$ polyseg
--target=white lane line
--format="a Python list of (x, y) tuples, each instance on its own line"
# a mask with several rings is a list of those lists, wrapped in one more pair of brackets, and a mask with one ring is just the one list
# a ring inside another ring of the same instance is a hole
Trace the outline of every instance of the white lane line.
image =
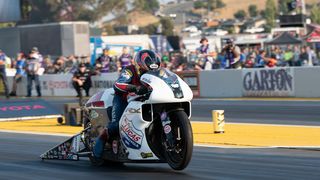
[(262, 101), (269, 102), (267, 101), (274, 102), (305, 102), (319, 102), (320, 100), (320, 99), (280, 99), (282, 98), (276, 99), (261, 99), (259, 98), (255, 99), (253, 98), (254, 99), (247, 98), (249, 99), (242, 98), (236, 99), (238, 98), (232, 99), (234, 98), (229, 98), (223, 99), (225, 98), (218, 99), (220, 98), (215, 99), (205, 98), (195, 98), (197, 99), (193, 99), (193, 101)]
[(269, 146), (244, 146), (238, 145), (240, 146), (234, 145), (235, 146), (229, 145), (216, 145), (200, 144), (194, 144), (194, 146), (201, 147), (219, 148), (226, 149), (270, 149), (275, 148), (277, 147)]
[(242, 125), (246, 125), (253, 126), (257, 125), (266, 126), (283, 127), (303, 127), (316, 128), (320, 128), (320, 126), (304, 125), (293, 125), (277, 124), (268, 124), (252, 123), (227, 123), (227, 124)]
[(320, 146), (241, 146), (233, 145), (235, 146), (221, 145), (210, 145), (198, 144), (194, 144), (194, 146), (201, 147), (217, 148), (226, 149), (274, 149), (278, 148), (291, 149), (302, 149), (319, 150), (320, 152)]
[(31, 120), (46, 119), (59, 118), (63, 116), (61, 115), (50, 115), (46, 116), (31, 116), (25, 117), (9, 118), (0, 118), (0, 122), (13, 121)]
[(270, 147), (281, 148), (303, 148), (310, 149), (308, 148), (313, 149), (320, 149), (320, 146), (272, 146)]
[[(256, 126), (256, 125), (267, 126), (282, 127), (299, 127), (320, 128), (320, 126), (304, 125), (293, 125), (277, 124), (269, 124), (253, 123), (232, 123), (226, 122), (226, 124), (241, 125)], [(214, 122), (204, 121), (191, 121), (191, 123), (209, 124), (211, 124)]]
[(36, 132), (23, 131), (7, 130), (0, 130), (0, 132), (7, 133), (25, 134), (36, 135), (41, 135), (54, 136), (69, 137), (73, 136), (70, 134), (56, 133), (52, 133)]

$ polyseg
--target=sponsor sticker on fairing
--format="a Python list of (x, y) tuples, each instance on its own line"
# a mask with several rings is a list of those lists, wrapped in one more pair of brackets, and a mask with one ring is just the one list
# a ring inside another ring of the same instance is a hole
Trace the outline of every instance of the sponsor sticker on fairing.
[(118, 141), (114, 140), (113, 139), (112, 145), (112, 149), (114, 154), (117, 154), (118, 152)]
[(92, 110), (90, 113), (90, 115), (91, 119), (95, 119), (99, 117), (99, 115), (96, 111)]
[(153, 154), (151, 152), (145, 153), (146, 152), (141, 152), (141, 154), (140, 154), (142, 158), (149, 158), (153, 157)]
[(127, 118), (126, 116), (122, 122), (121, 123), (121, 127), (120, 125), (121, 130), (121, 134), (122, 140), (127, 147), (129, 148), (136, 149), (140, 149), (141, 147), (143, 136), (143, 132), (134, 127), (133, 123)]
[(141, 113), (141, 109), (140, 108), (136, 109), (132, 108), (128, 108), (126, 111), (126, 112), (133, 113)]
[(171, 126), (170, 125), (166, 125), (165, 124), (164, 129), (165, 134), (167, 134), (171, 132)]

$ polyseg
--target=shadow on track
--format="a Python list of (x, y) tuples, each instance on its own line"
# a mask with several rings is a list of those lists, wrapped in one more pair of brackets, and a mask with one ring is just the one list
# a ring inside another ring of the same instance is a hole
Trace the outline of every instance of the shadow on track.
[(83, 172), (101, 172), (124, 173), (157, 173), (182, 176), (188, 177), (189, 175), (183, 171), (176, 171), (171, 169), (168, 164), (162, 163), (130, 163), (126, 163), (122, 165), (114, 164), (104, 164), (103, 166), (95, 167), (97, 166), (92, 166), (89, 161), (83, 160), (78, 161), (48, 160), (39, 160), (40, 164), (41, 162), (41, 167), (52, 168), (57, 169), (55, 170), (61, 169), (65, 170), (67, 169), (70, 171), (75, 171), (79, 170)]

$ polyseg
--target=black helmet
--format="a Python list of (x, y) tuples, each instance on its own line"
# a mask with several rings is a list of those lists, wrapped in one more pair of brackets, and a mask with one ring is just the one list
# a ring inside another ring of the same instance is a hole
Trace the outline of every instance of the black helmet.
[(159, 69), (160, 68), (160, 64), (161, 62), (160, 58), (158, 54), (151, 50), (141, 50), (136, 54), (134, 59), (135, 65), (139, 73), (144, 73), (148, 71), (155, 71)]

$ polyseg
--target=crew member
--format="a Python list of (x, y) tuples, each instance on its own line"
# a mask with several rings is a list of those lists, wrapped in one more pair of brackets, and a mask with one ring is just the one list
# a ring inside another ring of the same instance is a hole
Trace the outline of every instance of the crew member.
[(94, 148), (94, 157), (98, 160), (102, 157), (104, 146), (109, 137), (114, 137), (119, 135), (119, 122), (122, 115), (127, 105), (127, 95), (131, 92), (138, 94), (144, 94), (148, 92), (148, 90), (145, 86), (141, 84), (140, 79), (141, 75), (148, 71), (155, 71), (159, 69), (161, 61), (159, 56), (153, 51), (149, 50), (142, 50), (135, 55), (134, 61), (134, 65), (130, 65), (124, 68), (121, 73), (120, 76), (114, 85), (115, 95), (114, 94), (112, 113), (112, 120), (107, 126), (107, 128), (102, 131), (100, 135), (97, 139), (96, 144)]
[(119, 59), (118, 69), (121, 70), (125, 68), (127, 66), (131, 65), (131, 62), (133, 58), (132, 57), (130, 53), (129, 54), (129, 50), (128, 47), (123, 47), (122, 54), (119, 58), (118, 61)]
[(6, 74), (6, 56), (4, 52), (0, 49), (0, 77), (2, 81), (4, 88), (5, 92), (5, 96), (8, 98), (9, 98), (8, 85)]
[(79, 64), (79, 68), (78, 71), (75, 72), (72, 79), (73, 83), (73, 87), (74, 87), (77, 93), (77, 97), (80, 97), (81, 95), (81, 89), (82, 87), (85, 91), (87, 97), (89, 96), (89, 92), (92, 85), (91, 82), (91, 73), (89, 69), (88, 70), (86, 66), (84, 63), (80, 63), (82, 64)]
[(111, 71), (110, 67), (111, 69), (112, 57), (110, 55), (110, 50), (109, 48), (105, 48), (103, 51), (103, 54), (96, 60), (96, 64), (101, 64), (101, 71), (99, 72), (103, 73), (107, 73)]
[(41, 67), (40, 61), (39, 58), (40, 58), (38, 52), (33, 50), (32, 50), (27, 61), (26, 69), (27, 77), (27, 97), (31, 97), (32, 88), (33, 84), (33, 81), (35, 81), (36, 89), (38, 96), (39, 97), (41, 97), (41, 89), (39, 77), (39, 71)]
[(12, 90), (10, 94), (10, 96), (16, 96), (17, 83), (19, 83), (25, 75), (25, 62), (26, 64), (25, 60), (25, 56), (24, 53), (20, 52), (21, 53), (18, 53), (16, 62), (15, 63), (16, 73), (13, 80)]

